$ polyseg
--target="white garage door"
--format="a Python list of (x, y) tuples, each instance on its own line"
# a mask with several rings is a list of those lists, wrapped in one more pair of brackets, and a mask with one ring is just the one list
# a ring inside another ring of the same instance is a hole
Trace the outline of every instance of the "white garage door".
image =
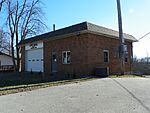
[(25, 57), (25, 70), (27, 71), (31, 71), (31, 70), (35, 72), (41, 72), (39, 71), (43, 72), (43, 49), (36, 49), (32, 50), (26, 50)]

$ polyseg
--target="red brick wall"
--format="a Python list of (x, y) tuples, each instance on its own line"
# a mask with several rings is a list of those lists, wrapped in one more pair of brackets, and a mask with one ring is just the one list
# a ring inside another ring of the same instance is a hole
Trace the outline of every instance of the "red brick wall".
[[(116, 74), (121, 72), (119, 72), (120, 68), (120, 65), (119, 60), (117, 56), (117, 51), (116, 51), (119, 46), (119, 40), (112, 38), (110, 38), (102, 36), (91, 34), (89, 34), (88, 37), (89, 37), (88, 42), (89, 47), (88, 48), (88, 66), (89, 70), (93, 70), (92, 69), (97, 66), (98, 67), (109, 67), (110, 69), (110, 74)], [(131, 72), (131, 57), (130, 57), (132, 49), (131, 51), (131, 43), (127, 42), (126, 43), (128, 46), (129, 55), (127, 56), (129, 56), (128, 61), (129, 62), (125, 63), (125, 72)], [(103, 58), (103, 50), (109, 50), (109, 63), (104, 63)]]
[[(107, 65), (110, 69), (110, 74), (115, 74), (119, 73), (120, 67), (119, 63), (119, 59), (116, 56), (116, 49), (119, 45), (119, 40), (102, 36), (91, 34), (83, 34), (79, 35), (66, 38), (54, 40), (52, 41), (45, 41), (44, 44), (44, 71), (46, 75), (49, 75), (51, 72), (51, 54), (52, 52), (56, 52), (57, 57), (58, 69), (58, 75), (65, 74), (63, 75), (76, 73), (78, 75), (87, 75), (92, 74), (94, 67), (107, 67)], [(129, 56), (128, 63), (125, 63), (125, 67), (126, 67), (125, 71), (127, 72), (131, 72), (131, 57), (130, 57), (132, 54), (132, 43), (128, 42), (125, 43), (128, 45)], [(62, 64), (62, 51), (71, 51), (71, 64)], [(109, 50), (109, 63), (104, 63), (103, 60), (103, 50), (105, 49)]]
[[(86, 67), (87, 69), (87, 51), (88, 35), (86, 34), (81, 34), (83, 35), (79, 35), (62, 39), (54, 40), (52, 41), (48, 41), (44, 42), (44, 71), (46, 75), (49, 75), (51, 72), (51, 54), (52, 52), (56, 52), (57, 58), (58, 70), (58, 74), (71, 74), (75, 73), (79, 74), (83, 74), (87, 72)], [(62, 51), (71, 51), (71, 64), (62, 64)]]

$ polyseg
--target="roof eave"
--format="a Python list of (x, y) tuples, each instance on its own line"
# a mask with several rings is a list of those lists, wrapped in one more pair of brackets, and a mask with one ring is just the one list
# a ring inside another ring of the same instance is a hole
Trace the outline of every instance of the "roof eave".
[[(107, 37), (112, 38), (119, 39), (119, 37), (117, 36), (106, 34), (102, 33), (89, 30), (85, 30), (89, 33), (96, 34), (98, 35)], [(132, 36), (135, 40), (133, 40), (126, 38), (124, 39), (132, 42), (137, 42), (137, 40)]]
[[(89, 30), (81, 30), (83, 31), (79, 31), (71, 33), (65, 34), (63, 35), (50, 37), (43, 39), (38, 40), (29, 42), (27, 43), (20, 43), (18, 46), (20, 47), (26, 44), (34, 42), (45, 41), (54, 40), (66, 38), (68, 37), (77, 35), (85, 33), (90, 33), (98, 35), (107, 37), (117, 39), (119, 39), (119, 37), (107, 34), (102, 33)], [(137, 42), (136, 38), (135, 40), (127, 39), (128, 38), (124, 39), (127, 40), (131, 42)]]

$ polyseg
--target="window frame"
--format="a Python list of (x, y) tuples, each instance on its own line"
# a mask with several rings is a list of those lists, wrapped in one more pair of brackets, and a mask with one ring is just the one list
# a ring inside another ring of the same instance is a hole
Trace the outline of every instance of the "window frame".
[(129, 53), (127, 52), (125, 52), (124, 57), (124, 62), (127, 63), (128, 63), (129, 57)]
[(124, 45), (124, 62), (127, 63), (128, 63), (129, 58), (128, 45)]
[[(62, 64), (66, 65), (71, 64), (71, 51), (62, 51)], [(70, 62), (68, 64), (68, 56), (67, 58), (68, 54), (66, 53), (70, 52)], [(67, 59), (67, 63), (64, 62), (64, 52), (66, 55)]]
[[(103, 50), (103, 62), (105, 63), (109, 63), (110, 59), (109, 58), (109, 50)], [(105, 51), (108, 55), (107, 62), (105, 62), (105, 56), (104, 55)]]

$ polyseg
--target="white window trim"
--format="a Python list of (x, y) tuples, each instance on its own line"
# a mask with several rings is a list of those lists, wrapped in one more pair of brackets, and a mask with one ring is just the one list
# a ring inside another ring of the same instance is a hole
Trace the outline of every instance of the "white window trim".
[(62, 64), (67, 65), (67, 64), (71, 64), (71, 60), (70, 63), (64, 63), (63, 58), (63, 53), (65, 53), (70, 52), (71, 55), (71, 52), (72, 51), (62, 51)]
[(110, 59), (109, 58), (109, 50), (103, 50), (103, 61), (104, 59), (104, 52), (107, 52), (108, 54), (108, 62), (103, 62), (105, 63), (109, 63)]

